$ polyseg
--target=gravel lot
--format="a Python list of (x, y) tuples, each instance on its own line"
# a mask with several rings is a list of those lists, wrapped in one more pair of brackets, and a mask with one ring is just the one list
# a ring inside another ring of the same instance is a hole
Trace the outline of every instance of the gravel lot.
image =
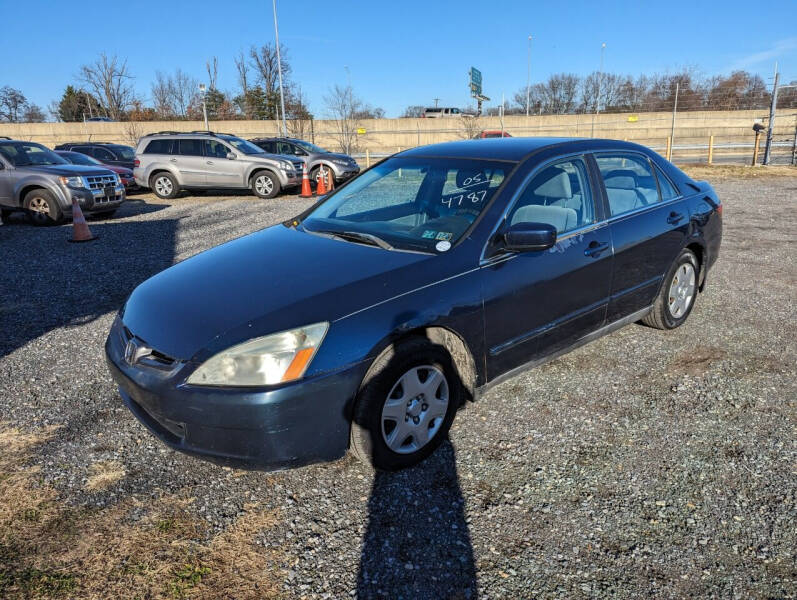
[(243, 472), (222, 468), (170, 451), (150, 436), (122, 405), (104, 365), (102, 346), (115, 312), (135, 285), (178, 260), (298, 213), (308, 202), (292, 196), (264, 202), (250, 196), (199, 196), (163, 202), (150, 195), (136, 196), (111, 220), (89, 222), (100, 241), (67, 245), (68, 227), (36, 229), (17, 220), (0, 228), (0, 420), (0, 586), (0, 597), (398, 598), (637, 598), (646, 597), (797, 598), (797, 456), (795, 452), (797, 236), (797, 177), (715, 181), (726, 208), (723, 253), (686, 326), (668, 333), (634, 325), (497, 387), (458, 415), (448, 443), (421, 467), (395, 474), (374, 474), (352, 459), (280, 473)]

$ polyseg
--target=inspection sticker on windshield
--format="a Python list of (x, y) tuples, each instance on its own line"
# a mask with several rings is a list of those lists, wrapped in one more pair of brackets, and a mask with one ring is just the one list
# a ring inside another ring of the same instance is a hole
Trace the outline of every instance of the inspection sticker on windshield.
[(436, 250), (440, 252), (444, 252), (450, 249), (452, 244), (448, 241), (440, 241), (435, 246)]
[(438, 232), (435, 239), (443, 241), (449, 241), (452, 237), (453, 234), (450, 232)]
[(422, 235), (422, 238), (429, 239), (434, 239), (437, 233), (435, 230), (425, 230)]

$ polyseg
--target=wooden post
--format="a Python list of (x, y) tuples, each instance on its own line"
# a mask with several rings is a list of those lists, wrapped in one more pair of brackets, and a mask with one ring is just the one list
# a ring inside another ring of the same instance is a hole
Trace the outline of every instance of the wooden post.
[(759, 152), (760, 140), (760, 130), (756, 130), (755, 134), (754, 149), (752, 161), (752, 166), (756, 166)]
[(711, 165), (713, 164), (713, 152), (714, 136), (710, 134), (709, 138), (708, 151), (708, 164)]
[(366, 158), (366, 168), (370, 168), (370, 154), (369, 149), (367, 149), (365, 150)]
[(672, 156), (672, 139), (669, 135), (666, 140), (666, 158), (667, 160), (671, 160)]

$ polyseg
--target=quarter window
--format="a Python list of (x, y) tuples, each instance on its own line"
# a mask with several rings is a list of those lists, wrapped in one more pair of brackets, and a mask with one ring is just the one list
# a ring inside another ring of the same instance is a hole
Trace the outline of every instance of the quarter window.
[(168, 139), (157, 139), (151, 141), (144, 150), (144, 154), (171, 154), (171, 146), (172, 140)]
[(595, 217), (594, 205), (590, 191), (586, 166), (582, 158), (574, 158), (555, 163), (545, 167), (528, 183), (508, 217), (509, 225), (521, 222), (546, 223), (554, 226), (560, 234), (594, 223)]
[(611, 216), (617, 216), (659, 202), (660, 198), (655, 178), (653, 174), (649, 160), (641, 155), (617, 153), (619, 154), (601, 154), (595, 156), (605, 187), (610, 209)]
[(679, 192), (678, 191), (662, 171), (656, 165), (655, 169), (657, 178), (659, 185), (659, 189), (662, 201), (667, 201), (675, 198), (679, 196)]
[(186, 156), (202, 156), (202, 144), (203, 140), (197, 139), (180, 139), (178, 143), (179, 145), (179, 154)]

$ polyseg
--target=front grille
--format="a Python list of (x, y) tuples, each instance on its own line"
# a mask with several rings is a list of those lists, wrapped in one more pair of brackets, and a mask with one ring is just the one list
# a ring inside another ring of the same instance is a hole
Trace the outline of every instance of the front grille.
[(142, 340), (133, 335), (127, 328), (123, 326), (120, 331), (120, 337), (122, 344), (124, 356), (124, 349), (131, 340), (135, 340), (140, 345), (146, 346), (150, 350), (149, 354), (138, 359), (135, 364), (138, 365), (151, 367), (161, 369), (171, 369), (177, 362), (177, 360), (162, 353), (150, 347)]
[(94, 190), (100, 190), (106, 187), (116, 185), (116, 177), (113, 175), (104, 175), (100, 176), (86, 176), (85, 179), (89, 189)]
[(300, 161), (296, 161), (298, 162), (293, 162), (294, 170), (298, 171), (299, 172), (303, 171), (304, 165), (304, 163)]

